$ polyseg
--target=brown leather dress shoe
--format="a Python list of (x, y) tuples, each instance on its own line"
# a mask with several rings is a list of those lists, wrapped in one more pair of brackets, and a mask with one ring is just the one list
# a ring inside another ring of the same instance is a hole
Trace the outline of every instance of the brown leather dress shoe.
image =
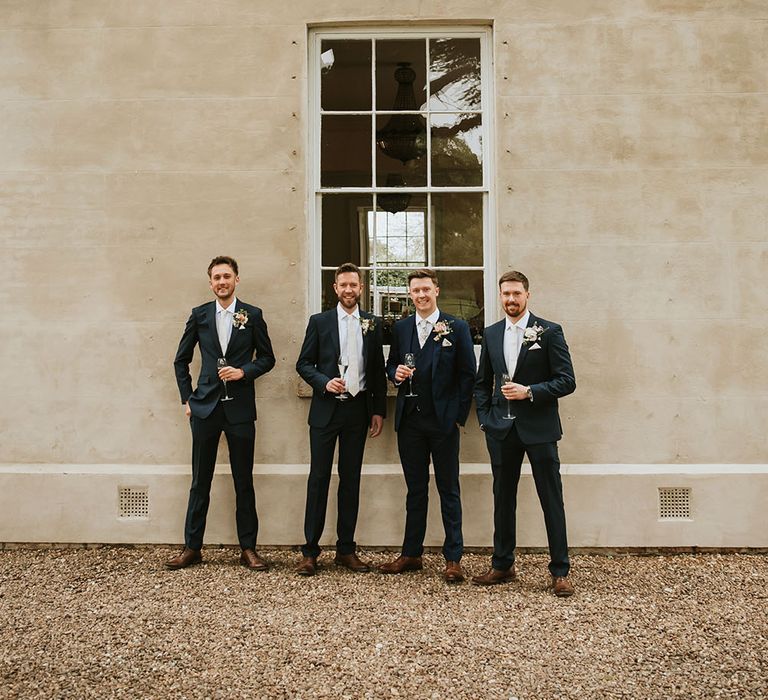
[(296, 574), (303, 576), (314, 576), (317, 568), (317, 559), (314, 557), (304, 557), (295, 570)]
[(396, 559), (379, 567), (379, 572), (386, 574), (398, 574), (409, 571), (421, 570), (423, 567), (422, 557), (409, 557), (401, 555)]
[(344, 567), (356, 573), (366, 573), (371, 570), (370, 566), (366, 563), (359, 559), (356, 553), (347, 554), (345, 555), (337, 553), (334, 560), (335, 565)]
[(499, 570), (492, 568), (487, 572), (485, 574), (472, 577), (471, 582), (475, 585), (481, 585), (486, 586), (506, 583), (515, 579), (516, 577), (515, 568), (513, 564), (508, 570)]
[(251, 570), (262, 571), (268, 570), (269, 566), (253, 549), (244, 549), (241, 554), (240, 559), (240, 564)]
[(462, 583), (465, 579), (464, 573), (459, 562), (451, 561), (446, 561), (446, 565), (443, 577), (446, 583)]
[(194, 564), (198, 564), (202, 561), (201, 552), (200, 550), (195, 550), (185, 547), (182, 552), (165, 562), (166, 568), (173, 570), (185, 568)]
[(551, 585), (554, 595), (558, 597), (571, 597), (575, 592), (574, 587), (567, 577), (557, 577), (553, 576)]

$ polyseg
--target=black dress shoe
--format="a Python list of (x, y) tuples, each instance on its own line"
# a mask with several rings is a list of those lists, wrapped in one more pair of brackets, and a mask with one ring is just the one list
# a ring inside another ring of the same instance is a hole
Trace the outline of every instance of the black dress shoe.
[(338, 566), (346, 568), (356, 573), (365, 573), (371, 571), (370, 566), (358, 558), (357, 553), (345, 554), (337, 554), (333, 562)]
[(296, 574), (303, 576), (313, 576), (316, 574), (317, 564), (317, 559), (314, 557), (304, 557), (295, 570)]
[(249, 569), (259, 571), (266, 571), (269, 567), (266, 561), (265, 561), (252, 549), (243, 549), (240, 559), (240, 564)]
[(202, 561), (201, 552), (200, 550), (193, 550), (187, 547), (186, 546), (182, 552), (165, 562), (166, 568), (173, 570), (185, 568), (194, 564), (198, 564)]

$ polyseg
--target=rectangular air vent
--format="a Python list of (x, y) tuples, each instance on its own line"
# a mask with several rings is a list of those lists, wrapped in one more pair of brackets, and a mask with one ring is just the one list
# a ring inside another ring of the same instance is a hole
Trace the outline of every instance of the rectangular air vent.
[(149, 500), (147, 487), (119, 487), (119, 518), (131, 519), (148, 518), (149, 514)]
[(691, 520), (691, 489), (688, 487), (661, 487), (658, 489), (659, 509), (659, 520)]

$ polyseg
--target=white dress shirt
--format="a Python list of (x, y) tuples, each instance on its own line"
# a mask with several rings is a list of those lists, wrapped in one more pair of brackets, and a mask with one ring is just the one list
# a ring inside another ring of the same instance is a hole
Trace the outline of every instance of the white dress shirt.
[(506, 320), (506, 325), (503, 344), (503, 350), (509, 376), (513, 377), (515, 372), (518, 356), (523, 343), (524, 332), (529, 320), (530, 312), (526, 311), (524, 315), (517, 322), (513, 323), (507, 315)]
[[(360, 324), (360, 313), (359, 306), (349, 315), (340, 302), (337, 305), (337, 320), (341, 353), (346, 356), (347, 352), (348, 342), (347, 336), (349, 323), (353, 323), (358, 335), (357, 341), (357, 355), (359, 378), (359, 390), (362, 391), (366, 388), (362, 330)], [(355, 321), (347, 321), (347, 316), (352, 316)]]
[(216, 302), (216, 324), (217, 332), (221, 346), (222, 351), (225, 355), (231, 335), (233, 324), (233, 317), (235, 312), (237, 301), (236, 296), (227, 308), (222, 307), (218, 300)]

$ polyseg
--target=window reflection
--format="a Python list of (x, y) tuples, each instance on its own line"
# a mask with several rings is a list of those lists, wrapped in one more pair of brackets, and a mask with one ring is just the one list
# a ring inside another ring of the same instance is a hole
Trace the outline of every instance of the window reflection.
[(482, 160), (481, 115), (475, 114), (441, 115), (435, 113), (431, 118), (432, 160), (432, 186), (469, 186), (482, 185)]
[(471, 111), (481, 109), (480, 43), (478, 39), (446, 39), (434, 39), (430, 43), (430, 70), (429, 77), (430, 97), (429, 108), (434, 111)]

